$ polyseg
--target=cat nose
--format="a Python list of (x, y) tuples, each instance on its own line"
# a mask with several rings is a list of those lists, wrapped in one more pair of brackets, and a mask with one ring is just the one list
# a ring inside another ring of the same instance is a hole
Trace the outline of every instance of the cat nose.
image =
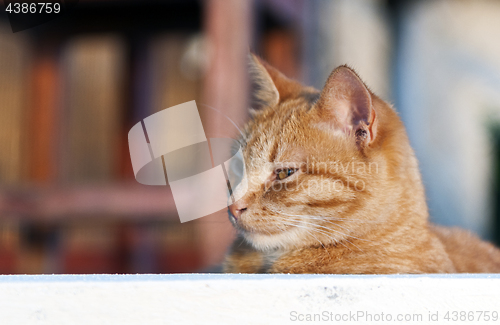
[(243, 199), (242, 201), (241, 199), (236, 202), (232, 204), (229, 208), (230, 211), (233, 216), (237, 219), (241, 216), (244, 211), (247, 210), (247, 204)]

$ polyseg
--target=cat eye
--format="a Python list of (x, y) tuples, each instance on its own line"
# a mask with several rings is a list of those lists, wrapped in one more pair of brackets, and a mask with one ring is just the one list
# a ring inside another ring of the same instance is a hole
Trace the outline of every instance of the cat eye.
[(278, 169), (275, 171), (278, 180), (282, 180), (292, 175), (298, 169), (288, 168), (281, 168), (283, 169)]

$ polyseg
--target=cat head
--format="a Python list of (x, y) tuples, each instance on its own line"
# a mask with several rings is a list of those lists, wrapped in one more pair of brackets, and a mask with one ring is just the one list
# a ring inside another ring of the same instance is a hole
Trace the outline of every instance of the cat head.
[(332, 72), (321, 92), (289, 79), (262, 60), (251, 54), (249, 71), (252, 82), (252, 119), (247, 123), (241, 140), (246, 171), (243, 182), (245, 187), (240, 186), (234, 189), (234, 196), (241, 198), (230, 206), (230, 220), (246, 240), (259, 250), (333, 244), (343, 245), (351, 240), (373, 230), (376, 225), (383, 224), (391, 214), (383, 212), (390, 208), (401, 193), (401, 181), (416, 182), (416, 192), (420, 191), (420, 176), (402, 124), (392, 108), (372, 93), (356, 73), (347, 66), (340, 66)]

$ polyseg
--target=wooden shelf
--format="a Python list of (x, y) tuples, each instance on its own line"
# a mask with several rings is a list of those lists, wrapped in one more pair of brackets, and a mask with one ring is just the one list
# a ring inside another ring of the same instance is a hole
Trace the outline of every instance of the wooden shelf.
[(0, 190), (0, 218), (20, 218), (53, 221), (76, 217), (117, 217), (141, 220), (147, 218), (178, 218), (171, 191), (168, 186), (147, 186), (138, 184), (124, 183), (125, 184), (102, 185), (92, 185), (73, 187), (43, 187), (12, 190), (8, 189)]

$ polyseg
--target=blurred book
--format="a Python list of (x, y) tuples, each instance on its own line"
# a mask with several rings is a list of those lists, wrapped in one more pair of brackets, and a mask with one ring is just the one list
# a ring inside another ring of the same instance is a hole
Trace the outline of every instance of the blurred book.
[(299, 80), (301, 79), (300, 62), (300, 50), (299, 38), (297, 34), (293, 29), (287, 28), (274, 28), (264, 32), (261, 45), (263, 56), (269, 63), (287, 76), (287, 77)]
[(28, 77), (29, 59), (29, 46), (28, 39), (20, 35), (14, 35), (8, 26), (0, 24), (0, 129), (0, 184), (5, 185), (16, 185), (21, 181), (25, 172), (24, 147), (23, 142), (26, 131), (25, 119), (27, 102), (25, 100), (29, 95), (29, 81)]
[(200, 271), (201, 265), (201, 252), (199, 248), (198, 236), (197, 232), (199, 228), (195, 222), (181, 224), (176, 221), (165, 223), (160, 229), (161, 239), (160, 248), (160, 260), (159, 269), (165, 273), (171, 273), (186, 272), (186, 270), (192, 270), (191, 272)]
[(180, 224), (172, 221), (159, 221), (144, 223), (103, 220), (99, 221), (94, 219), (85, 221), (74, 221), (67, 223), (62, 227), (61, 252), (62, 265), (61, 272), (66, 273), (172, 273), (193, 271), (198, 271), (201, 266), (195, 224), (191, 223)]
[(120, 38), (113, 36), (89, 36), (75, 39), (69, 42), (64, 50), (63, 58), (64, 76), (64, 95), (63, 104), (64, 110), (61, 167), (63, 181), (72, 183), (108, 181), (115, 179), (117, 174), (119, 162), (117, 158), (119, 150), (120, 124), (122, 123), (121, 100), (122, 83), (124, 72), (124, 48)]
[(15, 220), (3, 220), (0, 223), (0, 274), (16, 274), (19, 270), (18, 266), (20, 249), (19, 226), (19, 221)]
[(152, 96), (152, 111), (155, 112), (189, 101), (195, 100), (199, 103), (200, 99), (202, 80), (206, 63), (206, 53), (204, 50), (204, 39), (202, 35), (196, 34), (165, 34), (152, 39), (150, 63), (152, 68), (151, 74)]
[(116, 253), (118, 246), (118, 222), (106, 221), (92, 220), (76, 220), (65, 223), (61, 230), (61, 255), (62, 273), (114, 273), (125, 272), (119, 268), (120, 264), (119, 257)]
[(57, 157), (59, 150), (59, 146), (58, 137), (61, 130), (60, 125), (60, 114), (61, 110), (60, 103), (60, 66), (56, 49), (52, 47), (48, 47), (33, 57), (30, 67), (30, 83), (23, 87), (30, 92), (27, 124), (25, 131), (28, 135), (27, 142), (27, 158), (29, 166), (29, 181), (37, 183), (49, 184), (57, 179), (58, 175)]

